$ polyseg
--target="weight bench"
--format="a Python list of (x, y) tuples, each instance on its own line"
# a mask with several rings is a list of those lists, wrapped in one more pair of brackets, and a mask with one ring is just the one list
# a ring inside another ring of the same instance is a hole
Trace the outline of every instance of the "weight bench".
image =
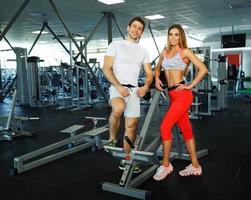
[[(76, 135), (77, 130), (79, 130), (84, 127), (80, 125), (75, 125), (63, 130), (63, 132), (68, 132), (71, 136), (68, 138), (63, 140), (44, 147), (26, 154), (18, 157), (14, 157), (14, 168), (11, 172), (12, 176), (26, 171), (39, 166), (50, 162), (71, 154), (75, 153), (79, 151), (87, 148), (92, 147), (92, 149), (101, 148), (102, 141), (100, 139), (100, 134), (101, 134), (109, 130), (107, 125), (87, 131)], [(69, 147), (56, 153), (52, 153), (50, 152), (56, 150), (66, 145)]]

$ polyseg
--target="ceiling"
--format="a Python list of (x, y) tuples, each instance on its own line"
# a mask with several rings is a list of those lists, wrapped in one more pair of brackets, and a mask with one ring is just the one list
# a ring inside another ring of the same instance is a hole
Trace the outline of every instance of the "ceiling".
[[(248, 38), (251, 38), (251, 0), (159, 0), (128, 0), (124, 3), (109, 6), (94, 0), (53, 0), (54, 3), (61, 17), (71, 33), (83, 35), (87, 37), (103, 16), (103, 12), (112, 12), (122, 31), (126, 34), (126, 27), (129, 20), (135, 16), (143, 16), (157, 14), (165, 16), (165, 19), (155, 20), (149, 22), (155, 36), (165, 34), (169, 26), (174, 23), (178, 23), (189, 26), (186, 31), (191, 37), (195, 37), (204, 35), (204, 41), (212, 41), (219, 40), (221, 35), (225, 34), (240, 33), (246, 33)], [(33, 31), (37, 31), (41, 30), (43, 23), (47, 22), (50, 28), (58, 35), (67, 35), (67, 33), (53, 9), (49, 0), (30, 0), (22, 12), (8, 31), (5, 36), (11, 43), (24, 43), (22, 42), (33, 43), (37, 35), (30, 33)], [(0, 0), (0, 29), (2, 32), (21, 6), (26, 0)], [(104, 19), (94, 35), (92, 39), (103, 39), (107, 38), (107, 21)], [(40, 39), (47, 42), (54, 40), (51, 34), (42, 35)], [(113, 37), (120, 37), (119, 31), (113, 22)], [(145, 35), (149, 35), (149, 30), (146, 29)]]

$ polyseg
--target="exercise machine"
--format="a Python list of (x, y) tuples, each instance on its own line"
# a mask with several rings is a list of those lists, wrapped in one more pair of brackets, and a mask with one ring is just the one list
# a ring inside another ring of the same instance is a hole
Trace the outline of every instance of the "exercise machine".
[(108, 125), (105, 125), (98, 128), (96, 126), (99, 120), (106, 120), (103, 118), (93, 117), (89, 117), (94, 123), (94, 128), (88, 131), (82, 132), (81, 131), (84, 127), (84, 125), (74, 125), (65, 129), (60, 132), (65, 133), (70, 135), (70, 137), (39, 149), (26, 154), (14, 158), (14, 169), (11, 170), (11, 174), (14, 175), (19, 174), (26, 171), (42, 165), (58, 159), (85, 149), (90, 148), (93, 150), (102, 148), (107, 141), (101, 141), (101, 134), (108, 131)]
[[(193, 90), (194, 94), (194, 100), (192, 105), (190, 109), (190, 118), (193, 119), (197, 119), (201, 117), (202, 116), (212, 116), (211, 107), (211, 98), (213, 90), (212, 89), (211, 78), (212, 77), (207, 74), (200, 83), (195, 86)], [(202, 61), (209, 70), (210, 72), (211, 64), (211, 48), (209, 47), (199, 47), (195, 48), (192, 48), (192, 50), (197, 57)], [(196, 75), (197, 71), (196, 70), (196, 66), (195, 68), (191, 62), (191, 68), (188, 78), (187, 76), (187, 81), (189, 82), (193, 80)]]
[[(161, 94), (166, 100), (167, 98), (164, 93), (156, 90), (153, 95), (151, 103), (144, 122), (139, 135), (137, 136), (134, 145), (126, 136), (125, 139), (131, 147), (132, 149), (129, 155), (131, 159), (126, 161), (126, 166), (124, 170), (120, 180), (118, 184), (111, 183), (105, 182), (99, 185), (100, 189), (114, 193), (136, 198), (141, 199), (151, 199), (151, 192), (142, 189), (136, 188), (141, 184), (154, 175), (156, 171), (160, 164), (159, 156), (162, 156), (162, 152), (160, 150), (161, 139), (159, 133), (155, 134), (157, 135), (148, 145), (146, 142), (147, 131), (149, 127), (154, 114), (156, 111)], [(174, 141), (176, 144), (176, 148), (171, 151), (170, 160), (177, 159), (182, 159), (189, 160), (189, 155), (183, 150), (181, 141), (177, 129), (174, 129), (173, 132)], [(115, 157), (122, 159), (124, 159), (127, 155), (122, 147), (117, 147), (103, 146), (108, 151)], [(142, 173), (135, 177), (133, 176), (133, 172), (134, 166), (139, 163), (149, 166)], [(198, 159), (199, 158), (208, 154), (208, 149), (204, 149), (197, 152)]]
[(227, 98), (228, 80), (227, 73), (228, 61), (226, 56), (223, 56), (219, 55), (217, 59), (217, 64), (213, 66), (215, 67), (212, 71), (212, 76), (214, 73), (214, 77), (216, 77), (215, 85), (216, 89), (212, 96), (212, 105), (211, 109), (214, 111), (218, 111), (223, 110), (226, 108), (227, 108)]
[(2, 116), (0, 117), (1, 119), (2, 124), (0, 127), (0, 141), (2, 140), (6, 140), (10, 141), (19, 136), (32, 136), (34, 133), (30, 131), (24, 130), (24, 123), (28, 121), (34, 120), (38, 120), (40, 118), (34, 117), (21, 117), (15, 116), (14, 112), (16, 103), (17, 93), (17, 89), (15, 89), (14, 92), (12, 101), (10, 111), (7, 117)]

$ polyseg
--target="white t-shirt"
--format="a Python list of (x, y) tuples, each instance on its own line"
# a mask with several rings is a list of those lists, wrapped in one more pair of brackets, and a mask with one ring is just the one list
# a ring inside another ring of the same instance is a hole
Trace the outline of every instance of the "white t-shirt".
[(107, 50), (106, 55), (115, 57), (113, 68), (114, 75), (121, 84), (130, 84), (136, 86), (138, 85), (138, 81), (140, 70), (143, 64), (148, 63), (150, 63), (149, 55), (146, 49), (145, 49), (137, 43), (132, 42), (127, 40), (122, 40), (124, 41), (113, 42), (110, 44)]

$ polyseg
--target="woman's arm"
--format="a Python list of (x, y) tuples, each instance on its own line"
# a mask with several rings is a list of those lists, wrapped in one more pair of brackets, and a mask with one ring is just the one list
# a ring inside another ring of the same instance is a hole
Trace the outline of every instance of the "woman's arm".
[(185, 57), (189, 59), (190, 63), (191, 61), (192, 63), (198, 70), (198, 72), (196, 76), (189, 85), (188, 85), (183, 89), (191, 89), (199, 83), (204, 77), (207, 73), (208, 72), (207, 68), (204, 64), (204, 63), (200, 61), (196, 55), (189, 49), (185, 49), (184, 51)]
[(161, 67), (162, 69), (162, 64), (164, 56), (164, 50), (160, 55), (159, 60), (155, 68), (154, 72), (155, 82), (155, 86), (158, 90), (163, 91), (162, 85), (163, 87), (163, 85), (159, 77), (160, 77)]

